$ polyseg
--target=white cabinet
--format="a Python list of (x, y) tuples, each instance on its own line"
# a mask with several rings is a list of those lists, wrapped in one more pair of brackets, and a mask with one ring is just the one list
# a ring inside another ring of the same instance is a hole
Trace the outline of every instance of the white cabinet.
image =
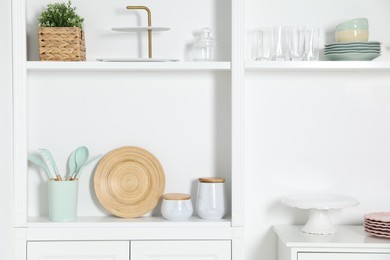
[(389, 260), (390, 258), (390, 253), (388, 254), (376, 253), (298, 253), (298, 260)]
[[(183, 260), (231, 260), (231, 240), (205, 241), (190, 241), (185, 241), (89, 241), (85, 241), (65, 242), (67, 241), (51, 242), (44, 241), (36, 242), (28, 242), (27, 247), (27, 260), (64, 260), (62, 259), (71, 260), (170, 260), (174, 259)], [(131, 257), (129, 254), (131, 251)]]
[(231, 241), (131, 241), (131, 260), (171, 260), (175, 259), (182, 260), (231, 260)]
[[(386, 173), (387, 161), (375, 144), (389, 143), (388, 135), (387, 106), (385, 96), (390, 76), (389, 49), (384, 47), (390, 40), (386, 27), (390, 1), (345, 0), (337, 3), (337, 10), (326, 0), (311, 1), (265, 0), (215, 0), (187, 1), (173, 0), (169, 5), (160, 1), (144, 1), (153, 10), (153, 25), (171, 27), (171, 31), (155, 35), (154, 57), (178, 58), (181, 62), (159, 63), (100, 63), (95, 58), (114, 57), (144, 57), (143, 40), (138, 34), (112, 33), (110, 27), (142, 25), (143, 16), (129, 15), (120, 1), (100, 1), (91, 8), (90, 1), (76, 0), (72, 1), (86, 21), (87, 62), (38, 62), (37, 17), (43, 6), (39, 0), (12, 0), (14, 139), (13, 168), (15, 227), (26, 235), (14, 243), (25, 249), (28, 242), (30, 257), (32, 241), (93, 241), (135, 241), (133, 254), (137, 253), (137, 243), (151, 245), (160, 241), (155, 252), (165, 249), (155, 259), (169, 259), (171, 251), (160, 243), (191, 242), (185, 259), (208, 259), (207, 252), (217, 240), (232, 244), (214, 258), (238, 260), (274, 259), (275, 246), (268, 228), (275, 222), (288, 222), (288, 215), (265, 206), (244, 210), (244, 205), (272, 205), (289, 189), (302, 191), (308, 186), (300, 180), (311, 176), (311, 186), (323, 191), (325, 183), (338, 183), (341, 169), (346, 169), (343, 176), (359, 189), (369, 167), (353, 167), (356, 161), (371, 161), (370, 165), (377, 165), (377, 158), (383, 158), (378, 168)], [(80, 144), (88, 146), (93, 153), (104, 153), (123, 145), (136, 145), (146, 148), (160, 160), (167, 174), (167, 192), (187, 192), (196, 197), (196, 177), (214, 176), (225, 177), (229, 204), (229, 217), (223, 221), (209, 222), (195, 217), (186, 222), (170, 223), (161, 218), (158, 208), (149, 216), (132, 220), (114, 218), (100, 207), (91, 188), (92, 176), (85, 171), (79, 187), (79, 220), (74, 223), (52, 223), (47, 221), (47, 192), (40, 173), (26, 166), (27, 152), (42, 147), (50, 148), (60, 164), (64, 166), (70, 151)], [(360, 6), (357, 17), (369, 15), (372, 39), (384, 42), (382, 62), (262, 62), (245, 60), (245, 37), (248, 31), (260, 26), (305, 24), (322, 28), (323, 43), (331, 41), (328, 29), (351, 16), (350, 6)], [(218, 62), (191, 62), (191, 45), (197, 30), (204, 26), (211, 27), (218, 42)], [(378, 92), (372, 93), (363, 85), (374, 85)], [(367, 154), (362, 152), (357, 160), (354, 151), (378, 151)], [(208, 246), (190, 249), (202, 240)], [(351, 179), (350, 169), (356, 169), (358, 178)], [(330, 165), (327, 171), (318, 170), (319, 165)], [(384, 103), (383, 108), (371, 105), (378, 101)], [(15, 260), (26, 260), (25, 251)], [(356, 145), (358, 138), (362, 139), (363, 146)], [(378, 129), (382, 135), (373, 134), (373, 129)], [(139, 249), (139, 257), (145, 254), (145, 250)], [(367, 140), (359, 136), (379, 138)], [(244, 247), (244, 219), (246, 236)], [(341, 160), (345, 155), (349, 155), (348, 160)], [(370, 108), (373, 113), (363, 113)], [(362, 125), (362, 131), (354, 131)], [(290, 248), (286, 255), (295, 251)], [(344, 125), (344, 134), (339, 134)]]
[(300, 231), (301, 226), (294, 226), (288, 225), (286, 226), (275, 226), (274, 229), (278, 237), (278, 260), (390, 260), (390, 245), (389, 240), (373, 237), (365, 234), (363, 226), (340, 226), (337, 234), (331, 235), (316, 235), (306, 234)]
[(101, 241), (87, 242), (79, 241), (77, 242), (28, 242), (27, 247), (27, 260), (67, 260), (129, 260), (129, 241)]

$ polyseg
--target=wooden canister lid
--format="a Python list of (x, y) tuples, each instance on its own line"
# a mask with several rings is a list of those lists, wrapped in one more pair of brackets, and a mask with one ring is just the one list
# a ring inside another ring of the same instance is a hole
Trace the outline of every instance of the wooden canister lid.
[(224, 178), (214, 177), (202, 177), (204, 178), (199, 178), (199, 181), (203, 183), (224, 183), (225, 181), (225, 179)]
[(189, 200), (191, 198), (190, 195), (182, 193), (168, 193), (163, 195), (163, 199), (168, 200)]

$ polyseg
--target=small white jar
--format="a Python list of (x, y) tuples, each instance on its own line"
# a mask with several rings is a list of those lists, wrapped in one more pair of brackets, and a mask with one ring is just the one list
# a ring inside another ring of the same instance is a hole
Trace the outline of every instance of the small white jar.
[(225, 180), (224, 178), (199, 178), (198, 187), (197, 200), (196, 211), (199, 217), (203, 219), (215, 220), (216, 219), (222, 219), (226, 213), (227, 209), (227, 204), (225, 196), (224, 184)]
[(193, 207), (190, 195), (186, 194), (178, 193), (169, 193), (163, 195), (163, 200), (161, 210), (162, 215), (165, 219), (173, 221), (181, 221), (189, 219), (192, 216), (193, 212)]

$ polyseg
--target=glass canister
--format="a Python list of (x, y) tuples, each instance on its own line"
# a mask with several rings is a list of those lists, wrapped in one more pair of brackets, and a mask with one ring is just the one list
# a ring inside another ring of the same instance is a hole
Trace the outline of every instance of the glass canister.
[(195, 41), (193, 49), (193, 60), (196, 61), (214, 61), (216, 58), (216, 40), (214, 39), (210, 36), (211, 32), (211, 28), (202, 28), (202, 31), (199, 38)]
[(196, 211), (199, 217), (206, 219), (222, 219), (226, 213), (227, 209), (227, 204), (225, 196), (225, 190), (224, 185), (225, 179), (223, 178), (207, 177), (209, 178), (199, 178), (198, 187), (197, 200)]
[(161, 210), (162, 215), (165, 219), (173, 221), (177, 221), (186, 220), (190, 218), (192, 216), (193, 212), (193, 208), (191, 199), (190, 195), (181, 193), (169, 193), (163, 195), (163, 200)]

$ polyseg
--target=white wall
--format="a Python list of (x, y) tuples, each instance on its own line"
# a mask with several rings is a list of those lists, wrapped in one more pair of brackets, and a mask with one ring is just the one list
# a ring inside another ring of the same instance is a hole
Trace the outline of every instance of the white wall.
[(386, 72), (264, 72), (247, 72), (245, 108), (246, 112), (246, 144), (245, 156), (246, 162), (246, 236), (247, 260), (276, 260), (276, 239), (271, 225), (284, 224), (303, 224), (307, 218), (306, 212), (281, 205), (280, 201), (283, 196), (298, 193), (334, 193), (354, 196), (361, 204), (356, 207), (332, 212), (332, 220), (338, 224), (362, 224), (364, 213), (390, 210), (390, 134), (390, 74)]
[(0, 34), (2, 38), (0, 42), (0, 113), (0, 164), (1, 168), (0, 201), (1, 214), (0, 215), (0, 259), (12, 259), (12, 180), (12, 84), (12, 70), (11, 68), (12, 64), (11, 60), (12, 56), (11, 39), (11, 0), (2, 0), (0, 3)]

